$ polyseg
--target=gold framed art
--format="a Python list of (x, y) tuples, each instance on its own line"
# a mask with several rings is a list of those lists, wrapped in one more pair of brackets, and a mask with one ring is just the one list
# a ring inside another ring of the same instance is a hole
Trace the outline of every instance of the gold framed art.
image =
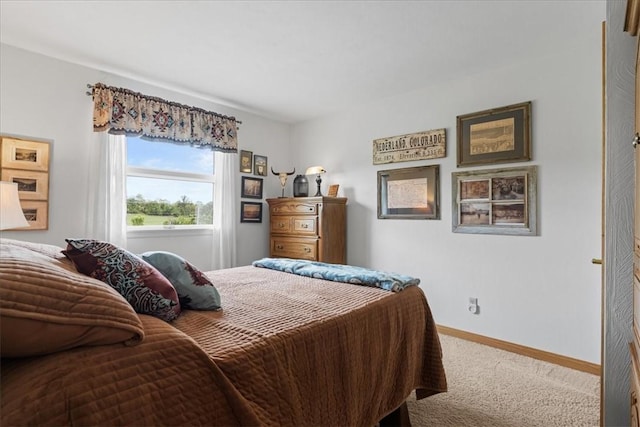
[(16, 183), (18, 186), (18, 192), (20, 200), (48, 200), (49, 177), (47, 172), (40, 172), (25, 170), (20, 170), (8, 169), (4, 168), (1, 173), (1, 180), (4, 181)]
[(45, 142), (33, 141), (7, 137), (2, 137), (2, 146), (0, 160), (1, 158), (0, 166), (3, 168), (8, 168), (25, 170), (48, 171), (49, 161), (49, 143)]
[(244, 150), (240, 150), (240, 172), (243, 173), (251, 173), (252, 171), (253, 152), (252, 151)]
[(48, 230), (49, 180), (50, 142), (46, 142), (7, 136), (0, 136), (0, 180), (16, 183), (18, 187), (18, 193), (21, 207), (30, 227), (19, 228), (15, 230)]
[(501, 163), (527, 161), (531, 160), (531, 101), (464, 115), (457, 116), (457, 167)]
[(21, 200), (20, 203), (26, 219), (29, 224), (29, 227), (15, 229), (18, 230), (48, 230), (48, 202), (44, 201)]

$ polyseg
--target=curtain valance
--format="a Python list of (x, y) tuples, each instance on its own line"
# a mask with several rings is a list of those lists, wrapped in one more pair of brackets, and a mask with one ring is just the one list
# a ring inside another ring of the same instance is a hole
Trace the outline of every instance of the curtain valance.
[(189, 144), (202, 147), (208, 147), (213, 150), (227, 152), (237, 152), (237, 127), (238, 121), (234, 118), (201, 109), (167, 101), (156, 97), (152, 97), (121, 88), (111, 87), (98, 83), (93, 86), (92, 94), (94, 103), (93, 124), (95, 132), (107, 131), (113, 134), (123, 134), (140, 136), (146, 138)]

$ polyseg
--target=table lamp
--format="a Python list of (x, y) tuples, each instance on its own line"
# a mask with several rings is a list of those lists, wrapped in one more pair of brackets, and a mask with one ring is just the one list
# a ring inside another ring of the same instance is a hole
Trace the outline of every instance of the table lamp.
[(5, 230), (25, 227), (30, 226), (25, 217), (20, 204), (17, 184), (10, 182), (0, 181), (0, 230)]
[(316, 179), (317, 187), (317, 191), (315, 195), (316, 197), (321, 196), (322, 196), (321, 191), (321, 174), (326, 173), (326, 170), (321, 166), (312, 166), (314, 167), (309, 167), (306, 171), (305, 175), (317, 175)]

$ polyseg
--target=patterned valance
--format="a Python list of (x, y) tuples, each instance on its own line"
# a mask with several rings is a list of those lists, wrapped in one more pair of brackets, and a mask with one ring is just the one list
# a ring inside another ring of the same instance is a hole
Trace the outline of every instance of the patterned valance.
[(121, 88), (109, 87), (97, 82), (93, 87), (92, 93), (94, 102), (93, 125), (95, 132), (107, 131), (113, 134), (123, 134), (140, 136), (146, 138), (189, 144), (202, 147), (208, 147), (214, 150), (228, 152), (237, 152), (237, 119), (223, 115), (145, 95)]

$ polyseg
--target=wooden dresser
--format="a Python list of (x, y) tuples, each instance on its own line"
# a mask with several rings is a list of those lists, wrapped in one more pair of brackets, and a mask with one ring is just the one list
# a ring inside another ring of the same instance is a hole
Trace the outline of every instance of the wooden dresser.
[(312, 197), (276, 198), (268, 199), (270, 219), (270, 256), (311, 260), (331, 263), (346, 264), (346, 197)]

